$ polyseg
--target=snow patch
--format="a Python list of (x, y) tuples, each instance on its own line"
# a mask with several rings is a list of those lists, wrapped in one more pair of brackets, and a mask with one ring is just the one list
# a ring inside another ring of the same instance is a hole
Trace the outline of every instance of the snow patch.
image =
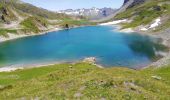
[(131, 28), (127, 28), (119, 31), (121, 32), (130, 33), (134, 32), (135, 31)]
[(148, 29), (144, 27), (145, 28), (141, 28), (140, 30), (145, 31), (149, 30)]
[(100, 25), (111, 25), (118, 24), (123, 22), (127, 22), (129, 20), (125, 19), (123, 20), (118, 20), (110, 22), (99, 24)]
[(158, 18), (153, 22), (155, 23), (153, 23), (148, 27), (150, 28), (143, 27), (139, 30), (143, 31), (146, 31), (150, 29), (154, 29), (155, 31), (155, 28), (161, 24), (161, 20), (162, 19)]
[(150, 25), (149, 30), (150, 28), (154, 28), (160, 25), (158, 24), (161, 24), (161, 19), (159, 18), (157, 18), (154, 23)]

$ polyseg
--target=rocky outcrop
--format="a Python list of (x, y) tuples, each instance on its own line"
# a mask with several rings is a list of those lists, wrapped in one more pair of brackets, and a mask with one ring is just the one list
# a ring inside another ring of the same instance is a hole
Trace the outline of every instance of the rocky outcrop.
[(123, 6), (124, 5), (131, 0), (124, 0)]
[(5, 7), (1, 7), (0, 10), (0, 20), (3, 20), (1, 21), (6, 22), (6, 20), (5, 16), (9, 15), (8, 14), (8, 12), (6, 8)]
[(121, 8), (115, 13), (114, 14), (113, 18), (118, 14), (125, 11), (129, 8), (131, 8), (138, 5), (142, 4), (147, 0), (124, 0), (124, 2)]
[(133, 2), (126, 8), (130, 8), (133, 7), (137, 5), (139, 5), (145, 2), (147, 0), (124, 0), (124, 4), (122, 5), (125, 5), (129, 2)]

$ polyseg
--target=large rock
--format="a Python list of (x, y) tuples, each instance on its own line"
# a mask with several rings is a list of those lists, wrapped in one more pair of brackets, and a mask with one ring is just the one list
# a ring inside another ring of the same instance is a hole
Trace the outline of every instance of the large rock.
[(96, 62), (96, 58), (94, 57), (90, 57), (86, 58), (82, 61), (87, 63), (94, 64)]

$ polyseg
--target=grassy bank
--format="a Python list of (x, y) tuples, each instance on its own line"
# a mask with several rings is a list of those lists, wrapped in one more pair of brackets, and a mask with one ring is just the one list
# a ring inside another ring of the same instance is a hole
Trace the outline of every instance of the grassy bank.
[(119, 100), (122, 99), (128, 100), (135, 99), (141, 100), (145, 99), (150, 100), (168, 100), (170, 97), (170, 67), (155, 68), (151, 68), (140, 70), (136, 70), (125, 68), (106, 68), (102, 69), (90, 64), (84, 63), (79, 63), (75, 64), (62, 64), (44, 67), (21, 70), (19, 70), (12, 72), (0, 72), (0, 99), (9, 99), (7, 100), (16, 99), (45, 99), (50, 100), (55, 98), (60, 100), (67, 99), (75, 100), (80, 98), (86, 100), (92, 99), (93, 100), (108, 99), (112, 99), (114, 98)]
[(16, 34), (17, 32), (17, 30), (4, 29), (0, 29), (0, 37), (1, 35), (5, 37), (9, 37), (7, 33), (12, 33)]

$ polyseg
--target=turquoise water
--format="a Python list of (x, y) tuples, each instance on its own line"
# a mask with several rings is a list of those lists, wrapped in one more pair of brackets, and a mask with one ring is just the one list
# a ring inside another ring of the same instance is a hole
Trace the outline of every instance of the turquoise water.
[(151, 63), (153, 59), (156, 55), (155, 51), (159, 51), (159, 45), (154, 42), (155, 40), (147, 36), (143, 36), (136, 33), (123, 33), (117, 32), (115, 28), (110, 26), (90, 26), (88, 27), (74, 28), (74, 29), (51, 32), (47, 34), (43, 35), (28, 37), (15, 40), (8, 41), (6, 42), (0, 43), (0, 67), (8, 66), (12, 66), (38, 64), (48, 63), (61, 62), (72, 62), (84, 59), (86, 57), (96, 57), (98, 64), (108, 67), (114, 66), (118, 66), (134, 68), (142, 67), (147, 65)]

